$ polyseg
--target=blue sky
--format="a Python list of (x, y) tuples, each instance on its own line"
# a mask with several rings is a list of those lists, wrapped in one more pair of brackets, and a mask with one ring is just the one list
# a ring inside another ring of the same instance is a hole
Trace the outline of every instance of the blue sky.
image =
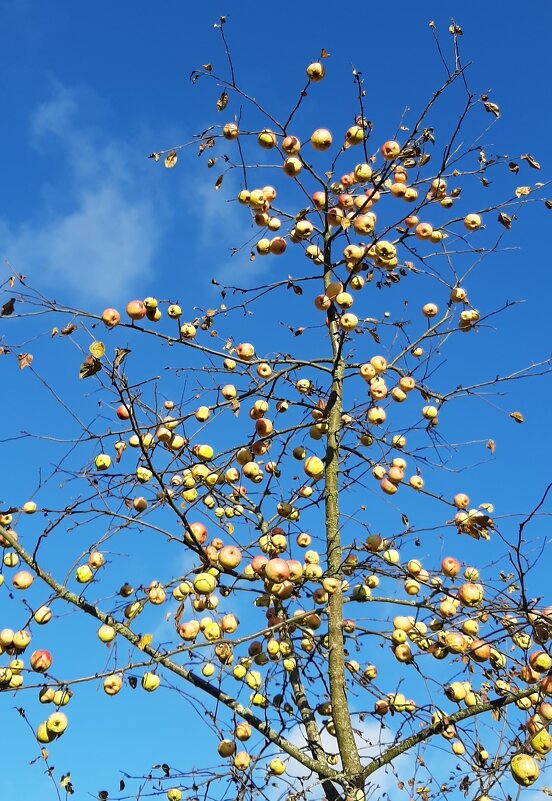
[[(166, 2), (156, 9), (146, 3), (82, 3), (75, 9), (60, 1), (5, 0), (2, 16), (3, 125), (0, 131), (0, 248), (2, 281), (12, 272), (22, 273), (47, 296), (94, 311), (151, 294), (204, 308), (220, 302), (210, 278), (232, 282), (266, 281), (277, 268), (288, 274), (303, 267), (290, 254), (289, 263), (248, 259), (248, 248), (232, 258), (228, 250), (253, 234), (238, 205), (225, 202), (240, 188), (238, 176), (228, 176), (219, 194), (213, 191), (216, 170), (207, 171), (193, 150), (185, 151), (172, 172), (148, 159), (148, 154), (186, 141), (215, 120), (216, 86), (189, 83), (189, 72), (204, 63), (226, 66), (213, 23), (225, 12), (238, 79), (280, 115), (303, 84), (305, 65), (326, 47), (328, 79), (310, 97), (305, 128), (328, 125), (349, 115), (354, 92), (349, 69), (361, 69), (366, 80), (368, 114), (382, 140), (396, 129), (405, 105), (418, 111), (444, 76), (427, 23), (434, 18), (446, 47), (451, 15), (466, 32), (461, 43), (472, 86), (501, 106), (501, 120), (484, 139), (489, 151), (517, 156), (530, 152), (543, 164), (539, 174), (523, 163), (516, 183), (527, 184), (550, 176), (550, 112), (544, 84), (552, 8), (543, 2), (509, 3), (489, 2), (469, 8), (463, 3), (396, 4), (393, 8), (348, 6), (345, 13), (326, 2), (290, 14), (277, 6), (235, 1), (225, 6)], [(552, 213), (540, 203), (525, 209), (502, 244), (508, 249), (488, 260), (469, 284), (480, 307), (490, 310), (512, 300), (526, 301), (505, 313), (483, 336), (453, 346), (442, 376), (447, 385), (515, 370), (549, 355), (548, 317), (552, 282), (548, 266), (549, 224)], [(76, 695), (70, 706), (72, 734), (55, 744), (56, 775), (71, 768), (80, 798), (105, 786), (115, 791), (121, 768), (135, 774), (154, 762), (201, 763), (202, 749), (213, 747), (214, 737), (200, 733), (199, 719), (184, 700), (176, 713), (173, 694), (140, 696), (140, 704), (129, 702), (128, 693), (106, 701), (96, 690)], [(485, 463), (461, 476), (462, 488), (481, 501), (491, 500), (503, 514), (531, 511), (546, 487), (552, 442), (546, 412), (552, 383), (548, 379), (513, 384), (510, 396), (459, 404), (443, 424), (448, 441), (496, 439), (498, 456), (490, 462), (484, 447), (475, 444), (458, 457), (463, 465)], [(9, 412), (2, 426), (8, 436), (22, 429), (55, 434), (72, 429), (48, 395), (40, 395), (27, 372), (16, 373), (2, 361), (1, 368)], [(36, 754), (31, 736), (5, 696), (8, 770), (1, 773), (0, 794), (24, 800), (55, 797), (39, 766), (27, 767)], [(1, 499), (20, 504), (36, 484), (39, 467), (50, 459), (50, 448), (23, 439), (17, 444), (3, 444), (11, 456), (0, 465)], [(65, 618), (51, 626), (68, 676), (84, 653), (98, 671), (107, 657), (93, 640), (94, 626), (69, 622), (73, 647), (63, 646)], [(81, 387), (68, 386), (53, 350), (34, 340), (29, 346), (57, 386), (90, 417), (95, 414), (96, 395), (80, 400)], [(257, 350), (310, 349), (313, 339), (297, 340), (280, 326), (278, 345), (256, 320)], [(164, 552), (151, 554), (142, 542), (134, 554), (136, 569), (163, 570)], [(286, 297), (285, 322), (293, 326), (302, 324), (302, 307)], [(438, 118), (445, 127), (455, 120), (446, 101)], [(387, 524), (392, 507), (376, 513), (374, 526)], [(531, 535), (540, 543), (548, 531), (538, 521)], [(450, 547), (441, 540), (423, 545), (426, 553)], [(518, 408), (527, 421), (519, 427), (507, 415)], [(543, 569), (531, 579), (535, 594), (542, 590)], [(496, 177), (497, 187), (514, 186), (513, 179)], [(375, 298), (373, 307), (383, 311), (388, 298)], [(494, 554), (487, 549), (482, 560), (491, 563)], [(246, 335), (248, 320), (235, 324)], [(17, 335), (22, 342), (28, 334), (19, 326)], [(170, 358), (162, 352), (160, 364), (169, 365)], [(474, 544), (461, 542), (468, 556)], [(9, 608), (0, 597), (1, 616)], [(491, 121), (480, 117), (479, 129)]]

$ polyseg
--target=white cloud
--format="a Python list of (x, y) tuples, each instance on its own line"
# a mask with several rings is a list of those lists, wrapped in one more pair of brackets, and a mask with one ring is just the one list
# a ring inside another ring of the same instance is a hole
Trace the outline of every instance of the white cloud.
[(128, 293), (129, 285), (150, 275), (162, 228), (160, 211), (145, 178), (148, 165), (145, 159), (135, 159), (136, 151), (94, 126), (78, 123), (83, 96), (56, 84), (52, 98), (38, 107), (33, 117), (31, 128), (31, 143), (36, 150), (49, 157), (55, 153), (51, 179), (41, 186), (36, 210), (30, 220), (17, 224), (8, 219), (0, 220), (4, 255), (17, 271), (27, 275), (31, 284), (41, 288), (55, 287), (57, 298), (70, 302), (78, 295), (92, 302), (114, 302)]

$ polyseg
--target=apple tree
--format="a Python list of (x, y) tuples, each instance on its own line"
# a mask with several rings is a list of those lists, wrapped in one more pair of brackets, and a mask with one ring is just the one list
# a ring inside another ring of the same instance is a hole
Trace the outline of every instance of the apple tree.
[[(250, 228), (232, 249), (242, 277), (236, 284), (213, 279), (213, 298), (200, 305), (185, 292), (186, 273), (209, 265), (185, 265), (182, 279), (120, 308), (81, 310), (46, 296), (16, 272), (2, 286), (2, 352), (4, 387), (18, 367), (65, 417), (63, 432), (21, 424), (10, 401), (11, 427), (20, 437), (3, 441), (3, 460), (24, 441), (28, 460), (45, 467), (15, 498), (3, 499), (0, 534), (2, 553), (0, 703), (19, 709), (48, 771), (61, 739), (71, 738), (72, 708), (78, 695), (93, 692), (108, 714), (112, 696), (129, 694), (138, 706), (151, 694), (175, 693), (173, 705), (192, 703), (212, 744), (201, 764), (151, 765), (144, 750), (143, 775), (100, 794), (101, 798), (160, 796), (170, 798), (361, 799), (386, 792), (390, 776), (401, 797), (428, 799), (450, 794), (476, 799), (501, 798), (538, 781), (552, 746), (552, 607), (528, 584), (536, 553), (525, 550), (527, 531), (537, 524), (550, 488), (538, 484), (533, 513), (518, 521), (497, 515), (483, 485), (471, 499), (462, 486), (471, 467), (449, 421), (463, 414), (462, 438), (469, 442), (472, 410), (484, 395), (550, 373), (546, 356), (501, 376), (474, 367), (479, 343), (502, 310), (490, 297), (473, 298), (468, 288), (476, 268), (500, 258), (502, 240), (518, 215), (541, 197), (531, 178), (540, 165), (532, 155), (508, 157), (486, 149), (486, 134), (501, 112), (490, 96), (472, 92), (458, 46), (460, 29), (453, 24), (441, 48), (445, 79), (418, 111), (404, 114), (394, 131), (382, 136), (369, 108), (364, 74), (353, 69), (350, 115), (339, 127), (310, 127), (309, 102), (323, 87), (331, 61), (325, 50), (310, 64), (284, 115), (276, 115), (238, 83), (222, 17), (219, 23), (223, 66), (204, 65), (191, 75), (199, 90), (213, 91), (213, 123), (189, 143), (152, 153), (152, 160), (171, 170), (199, 156), (218, 193)], [(68, 660), (62, 634), (70, 624), (86, 644)], [(59, 352), (49, 372), (41, 368), (41, 352)], [(492, 460), (496, 444), (490, 439), (479, 446)], [(524, 422), (522, 412), (513, 411), (511, 425)]]

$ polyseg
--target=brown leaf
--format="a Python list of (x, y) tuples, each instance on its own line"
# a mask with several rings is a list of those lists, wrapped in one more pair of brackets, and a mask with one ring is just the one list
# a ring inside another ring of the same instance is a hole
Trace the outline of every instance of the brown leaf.
[(74, 332), (75, 331), (77, 327), (73, 323), (69, 323), (68, 325), (61, 329), (61, 333), (63, 336), (67, 336)]
[(58, 335), (59, 334), (59, 330), (57, 327), (53, 327), (51, 331), (51, 336), (52, 338)]
[(517, 173), (519, 170), (519, 165), (516, 163), (512, 161), (510, 161), (508, 166), (510, 171), (517, 174)]
[(15, 302), (15, 298), (12, 298), (2, 305), (1, 316), (7, 316), (11, 315), (14, 311)]
[(115, 353), (114, 365), (116, 369), (120, 366), (126, 357), (131, 351), (130, 349), (116, 348)]
[(547, 209), (552, 209), (552, 200), (546, 199), (545, 198), (544, 203)]
[(520, 186), (516, 188), (515, 193), (516, 197), (518, 198), (529, 195), (531, 191), (531, 188), (527, 186)]
[(20, 369), (24, 369), (30, 366), (33, 360), (33, 356), (27, 353), (23, 353), (18, 355), (19, 365)]
[(504, 212), (501, 211), (498, 216), (498, 220), (505, 228), (510, 229), (512, 224), (512, 219), (509, 215)]
[(231, 401), (231, 402), (230, 406), (233, 412), (236, 417), (239, 415), (240, 406), (240, 402), (236, 398)]
[(486, 111), (491, 113), (497, 118), (501, 117), (500, 116), (500, 110), (498, 105), (494, 103), (487, 101), (485, 102), (484, 103), (484, 107)]
[(224, 174), (220, 174), (222, 175), (219, 175), (215, 183), (215, 190), (217, 190), (218, 191), (222, 185), (224, 178)]
[(173, 150), (168, 153), (164, 160), (164, 164), (167, 169), (172, 169), (176, 165), (178, 158), (176, 151)]
[(211, 72), (212, 70), (212, 65), (209, 63), (202, 65), (202, 69), (203, 69), (207, 72)]
[(101, 362), (97, 359), (90, 355), (89, 354), (81, 365), (79, 371), (79, 379), (83, 379), (92, 376), (100, 371), (102, 368)]
[(125, 443), (122, 443), (117, 446), (116, 447), (116, 463), (118, 464), (120, 461), (123, 453), (125, 449)]
[(15, 276), (13, 275), (11, 275), (9, 279), (9, 285), (12, 289), (15, 283)]
[(525, 155), (521, 155), (521, 159), (526, 160), (531, 167), (535, 169), (540, 169), (540, 164), (532, 155), (528, 154), (523, 154)]
[(496, 445), (494, 440), (493, 439), (489, 439), (486, 445), (486, 447), (490, 450), (491, 454), (494, 454), (496, 449)]
[(223, 91), (220, 96), (216, 103), (217, 109), (219, 112), (224, 110), (227, 107), (228, 103), (228, 99), (229, 97), (227, 92)]
[(513, 411), (515, 412), (510, 413), (510, 417), (516, 421), (518, 423), (523, 423), (524, 421), (524, 417), (522, 413), (518, 411)]
[(463, 30), (453, 21), (448, 30), (453, 35), (457, 35), (462, 36), (463, 34)]
[(330, 56), (330, 54), (324, 49), (326, 48), (322, 48), (320, 55), (320, 58), (329, 58)]
[(154, 159), (157, 163), (160, 159), (160, 154), (158, 153), (151, 153), (148, 157), (150, 159)]

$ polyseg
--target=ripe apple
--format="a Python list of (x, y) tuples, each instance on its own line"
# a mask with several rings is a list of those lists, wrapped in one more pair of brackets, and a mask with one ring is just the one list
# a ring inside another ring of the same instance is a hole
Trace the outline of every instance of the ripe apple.
[(31, 573), (27, 570), (23, 570), (17, 572), (12, 579), (12, 583), (15, 589), (20, 590), (24, 590), (29, 588), (32, 584), (34, 579)]
[(401, 150), (399, 143), (393, 140), (388, 140), (382, 145), (381, 150), (382, 157), (386, 160), (392, 160), (396, 158), (399, 154)]
[(354, 125), (349, 128), (346, 132), (345, 137), (345, 141), (346, 145), (351, 146), (357, 145), (361, 144), (364, 140), (365, 131), (363, 127), (359, 125)]
[(269, 581), (274, 582), (282, 582), (289, 578), (290, 572), (290, 568), (286, 560), (277, 557), (268, 560), (264, 566), (264, 574)]
[(516, 782), (523, 787), (527, 787), (533, 784), (539, 776), (539, 768), (533, 757), (528, 754), (522, 753), (518, 753), (511, 758), (510, 765), (511, 774)]
[(95, 465), (97, 470), (102, 471), (107, 470), (111, 464), (111, 457), (107, 454), (98, 454), (95, 458)]
[(244, 751), (239, 751), (234, 757), (233, 763), (235, 768), (241, 771), (245, 771), (249, 767), (250, 761), (250, 757), (248, 753)]
[(464, 219), (464, 225), (468, 231), (472, 231), (476, 230), (481, 227), (482, 223), (482, 219), (481, 219), (480, 215), (473, 213), (467, 215)]
[(278, 758), (273, 758), (269, 764), (269, 768), (270, 772), (274, 775), (280, 775), (284, 774), (286, 769), (285, 765), (282, 760)]
[(37, 609), (34, 613), (33, 618), (37, 624), (43, 625), (50, 621), (52, 617), (52, 613), (50, 608), (44, 605)]
[(108, 695), (112, 696), (118, 693), (122, 688), (123, 684), (123, 680), (121, 675), (117, 674), (112, 674), (105, 677), (103, 681), (103, 686), (104, 692)]
[(309, 79), (313, 82), (319, 82), (324, 78), (325, 74), (325, 69), (322, 63), (318, 62), (313, 62), (308, 66), (306, 71)]
[(109, 625), (104, 623), (99, 628), (97, 634), (100, 640), (105, 643), (109, 643), (114, 639), (116, 635), (116, 631), (113, 627)]
[(93, 576), (93, 572), (89, 565), (85, 564), (78, 567), (76, 571), (75, 575), (77, 582), (82, 583), (86, 583), (92, 580)]
[(50, 667), (53, 660), (50, 652), (46, 650), (42, 649), (33, 652), (30, 659), (30, 663), (33, 670), (37, 672), (46, 672)]
[(126, 312), (130, 319), (134, 321), (143, 319), (146, 314), (146, 307), (142, 300), (133, 300), (128, 303), (126, 307)]
[(116, 326), (120, 321), (120, 314), (116, 309), (112, 308), (106, 308), (102, 314), (102, 320), (105, 325), (109, 328)]
[(51, 714), (46, 721), (46, 728), (49, 733), (59, 737), (66, 729), (68, 724), (67, 716), (63, 713), (58, 711)]
[(275, 147), (277, 143), (277, 138), (275, 133), (269, 129), (263, 129), (260, 133), (258, 137), (258, 141), (259, 145), (265, 149), (271, 149)]
[(321, 151), (325, 151), (331, 146), (332, 142), (332, 135), (329, 130), (321, 128), (315, 130), (311, 136), (310, 139), (311, 146), (316, 150)]
[(153, 692), (159, 687), (160, 683), (160, 677), (156, 674), (151, 672), (147, 672), (143, 674), (141, 681), (142, 688), (148, 692)]
[(231, 122), (227, 123), (223, 126), (223, 135), (225, 139), (230, 140), (236, 139), (239, 135), (239, 131), (238, 127), (235, 123)]
[(46, 722), (42, 722), (37, 728), (36, 737), (37, 741), (42, 744), (47, 744), (52, 742), (57, 736), (54, 732), (49, 730)]
[(182, 791), (178, 788), (169, 788), (166, 794), (168, 801), (181, 801), (182, 797)]
[(236, 743), (232, 740), (225, 739), (219, 742), (217, 749), (220, 756), (226, 758), (234, 755), (236, 751)]
[(422, 311), (425, 317), (430, 318), (435, 317), (438, 312), (438, 308), (436, 304), (432, 303), (428, 303), (423, 306)]
[(315, 456), (310, 457), (306, 458), (303, 464), (304, 471), (307, 476), (316, 480), (319, 480), (324, 475), (325, 467), (324, 462), (319, 458)]
[(221, 548), (218, 554), (218, 562), (224, 569), (234, 569), (242, 562), (242, 555), (240, 549), (232, 545), (228, 545)]

